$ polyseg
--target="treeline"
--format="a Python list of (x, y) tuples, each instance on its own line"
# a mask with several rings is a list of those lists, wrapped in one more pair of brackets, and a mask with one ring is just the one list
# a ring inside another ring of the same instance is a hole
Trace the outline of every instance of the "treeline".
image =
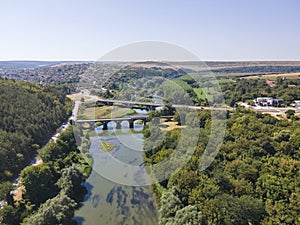
[(280, 98), (284, 99), (284, 104), (289, 105), (295, 100), (300, 100), (300, 80), (284, 80), (281, 78), (279, 78), (274, 82), (276, 86), (271, 87), (267, 84), (265, 79), (238, 79), (234, 82), (223, 84), (221, 86), (227, 105), (234, 106), (236, 102), (241, 101), (253, 100), (258, 97), (267, 97)]
[(126, 84), (142, 78), (149, 77), (160, 77), (164, 78), (173, 79), (177, 78), (186, 74), (186, 72), (180, 69), (176, 70), (171, 68), (167, 68), (153, 67), (148, 68), (144, 67), (137, 67), (127, 66), (123, 68), (114, 73), (115, 74), (111, 77), (110, 77), (106, 84), (109, 89), (113, 90), (117, 90), (121, 88), (124, 83)]
[(46, 143), (56, 130), (60, 126), (62, 122), (66, 121), (72, 110), (72, 102), (66, 98), (66, 93), (62, 90), (49, 86), (43, 86), (31, 83), (16, 81), (12, 80), (0, 79), (0, 100), (1, 98), (0, 110), (0, 182), (11, 180), (33, 157), (38, 149)]
[(25, 188), (22, 200), (11, 203), (0, 210), (0, 217), (2, 220), (2, 224), (11, 225), (24, 224), (41, 225), (60, 224), (64, 225), (77, 224), (73, 220), (75, 208), (78, 208), (83, 200), (84, 196), (87, 192), (86, 188), (81, 185), (89, 175), (91, 171), (91, 167), (86, 161), (78, 149), (75, 140), (72, 127), (71, 126), (59, 136), (56, 142), (52, 142), (40, 150), (39, 154), (43, 160), (43, 164), (36, 166), (29, 166), (22, 170), (20, 177), (21, 183)]
[[(237, 109), (233, 114), (228, 115), (226, 133), (220, 150), (212, 164), (205, 171), (199, 171), (199, 167), (206, 145), (209, 141), (211, 120), (210, 113), (204, 111), (198, 112), (201, 120), (199, 142), (188, 163), (179, 170), (173, 173), (171, 177), (153, 186), (160, 206), (160, 225), (170, 224), (175, 225), (187, 224), (226, 225), (235, 225), (262, 224), (266, 225), (277, 224), (299, 224), (300, 218), (300, 175), (300, 120), (278, 120), (274, 117), (241, 109)], [(155, 165), (170, 156), (176, 151), (185, 151), (178, 146), (178, 141), (185, 142), (188, 147), (191, 139), (180, 136), (184, 133), (179, 128), (165, 133), (163, 141), (155, 143), (156, 147), (151, 149), (151, 143), (147, 143), (147, 137), (152, 135), (146, 130), (145, 148), (146, 152), (145, 159), (146, 164)], [(175, 165), (179, 163), (178, 158), (169, 158), (168, 162)], [(154, 171), (157, 177), (161, 177), (167, 171)], [(153, 130), (152, 136), (160, 132)]]
[(251, 73), (255, 74), (259, 73), (263, 74), (282, 73), (290, 73), (299, 72), (300, 70), (300, 66), (244, 66), (240, 67), (226, 68), (217, 69), (213, 69), (208, 72), (218, 73), (217, 74), (222, 73), (220, 74), (233, 73)]
[[(205, 106), (209, 104), (208, 98), (212, 103), (218, 102), (218, 98), (217, 94), (216, 87), (220, 86), (222, 92), (224, 96), (225, 102), (228, 105), (232, 107), (236, 105), (237, 102), (241, 101), (245, 102), (248, 101), (253, 102), (252, 100), (259, 97), (267, 97), (280, 98), (284, 100), (284, 105), (288, 106), (296, 100), (300, 99), (300, 79), (284, 79), (280, 77), (273, 81), (275, 86), (271, 87), (266, 83), (266, 79), (231, 79), (226, 82), (226, 78), (223, 78), (223, 82), (214, 80), (208, 76), (208, 78), (200, 74), (192, 74), (192, 76), (186, 75), (174, 80), (174, 82), (180, 86), (190, 97), (193, 101), (195, 105), (201, 105)], [(203, 94), (202, 98), (198, 96), (195, 92), (196, 89), (202, 89), (201, 91)], [(198, 81), (192, 78), (198, 76)]]

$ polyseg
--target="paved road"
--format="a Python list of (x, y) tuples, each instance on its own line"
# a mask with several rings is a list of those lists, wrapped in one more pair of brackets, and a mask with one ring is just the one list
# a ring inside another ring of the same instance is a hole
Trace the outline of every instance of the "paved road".
[(79, 112), (80, 101), (75, 101), (74, 107), (72, 111), (72, 114), (67, 121), (60, 126), (59, 131), (54, 134), (50, 140), (51, 142), (51, 140), (56, 141), (59, 136), (60, 136), (61, 132), (65, 131), (71, 124), (70, 125), (70, 120), (76, 121), (77, 120), (78, 110)]
[(74, 107), (72, 111), (72, 114), (70, 118), (71, 119), (75, 121), (77, 120), (78, 110), (79, 112), (80, 101), (76, 100), (78, 101), (75, 101)]
[(288, 110), (293, 110), (297, 113), (300, 113), (300, 108), (288, 107), (265, 107), (257, 106), (253, 106), (242, 104), (242, 106), (246, 106), (245, 107), (256, 112), (273, 113), (284, 113)]
[(183, 105), (179, 105), (175, 104), (171, 106), (174, 106), (172, 107), (179, 108), (186, 108), (191, 109), (206, 110), (222, 111), (233, 111), (234, 109), (235, 108), (227, 107), (219, 107), (203, 106), (195, 106)]
[[(141, 105), (150, 106), (161, 107), (165, 105), (162, 103), (141, 102), (137, 101), (118, 100), (102, 99), (101, 99), (99, 97), (97, 101), (111, 103), (123, 104), (134, 105)], [(227, 111), (231, 111), (234, 109), (230, 107), (214, 107), (194, 106), (178, 104), (172, 104), (173, 107), (178, 108), (184, 108), (195, 109), (206, 110)]]
[(155, 106), (159, 107), (160, 106), (164, 106), (164, 104), (160, 103), (143, 102), (135, 101), (119, 100), (104, 99), (98, 98), (97, 101), (109, 103), (125, 104), (132, 105), (140, 105), (151, 106)]
[[(148, 106), (161, 107), (165, 105), (162, 103), (156, 103), (146, 102), (134, 101), (120, 100), (102, 99), (97, 96), (91, 95), (89, 95), (91, 100), (96, 101), (98, 101), (110, 103), (124, 104), (133, 105), (143, 105)], [(295, 110), (296, 113), (300, 113), (300, 108), (286, 107), (282, 108), (270, 107), (260, 107), (246, 106), (246, 108), (256, 112), (268, 113), (272, 114), (277, 113), (285, 113), (287, 110), (292, 109), (290, 110)], [(236, 108), (228, 107), (222, 107), (202, 106), (194, 106), (178, 104), (173, 104), (173, 107), (178, 108), (184, 108), (193, 109), (204, 110), (225, 111), (232, 111)], [(78, 100), (77, 103), (77, 110), (75, 114), (77, 117), (77, 114), (80, 102)], [(75, 119), (73, 120), (76, 120), (76, 116)]]
[[(295, 110), (296, 113), (300, 113), (300, 108), (286, 107), (279, 108), (277, 107), (258, 107), (249, 106), (245, 107), (256, 112), (273, 113), (284, 113), (288, 110)], [(171, 105), (176, 108), (185, 108), (192, 109), (205, 110), (224, 111), (232, 111), (235, 109), (231, 107), (222, 107), (202, 106), (195, 106), (176, 104)], [(98, 101), (115, 103), (122, 104), (139, 105), (158, 106), (164, 106), (164, 104), (158, 103), (152, 103), (135, 101), (115, 100), (110, 100), (102, 99), (98, 98)]]

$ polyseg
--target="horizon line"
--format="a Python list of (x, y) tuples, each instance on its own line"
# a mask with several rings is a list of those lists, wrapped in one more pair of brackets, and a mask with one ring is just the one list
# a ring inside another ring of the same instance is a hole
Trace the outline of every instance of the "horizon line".
[[(297, 62), (299, 61), (300, 63), (300, 59), (206, 59), (202, 60), (198, 60), (198, 61), (203, 62)], [(101, 62), (103, 61), (91, 59), (0, 59), (0, 62), (47, 62)], [(194, 60), (188, 60), (186, 61), (182, 60), (182, 62), (198, 62)], [(145, 60), (145, 62), (148, 61), (157, 61), (155, 60)], [(122, 61), (125, 62), (127, 61)]]

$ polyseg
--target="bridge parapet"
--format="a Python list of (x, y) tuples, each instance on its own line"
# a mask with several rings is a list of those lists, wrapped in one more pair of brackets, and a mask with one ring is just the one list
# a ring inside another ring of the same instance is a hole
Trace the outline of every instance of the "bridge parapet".
[(139, 117), (133, 117), (115, 118), (106, 118), (90, 120), (78, 120), (75, 122), (80, 123), (92, 123), (101, 122), (103, 126), (103, 130), (107, 130), (108, 128), (108, 123), (111, 122), (115, 122), (116, 124), (116, 129), (121, 129), (121, 123), (124, 121), (128, 121), (129, 125), (130, 128), (134, 128), (134, 122), (138, 120), (142, 120), (145, 126), (146, 124), (146, 116), (141, 116)]

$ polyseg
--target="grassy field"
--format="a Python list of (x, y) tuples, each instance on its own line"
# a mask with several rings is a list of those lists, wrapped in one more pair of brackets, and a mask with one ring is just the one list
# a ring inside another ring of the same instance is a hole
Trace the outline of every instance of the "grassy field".
[(211, 88), (195, 88), (193, 89), (199, 99), (203, 99), (203, 101), (206, 97), (209, 101), (211, 101), (213, 96), (209, 94), (211, 93), (210, 92)]
[(132, 113), (132, 110), (129, 108), (125, 108), (113, 106), (92, 107), (89, 107), (85, 108), (83, 104), (83, 107), (81, 104), (79, 112), (78, 119), (90, 119), (109, 118), (113, 118), (124, 117)]
[(218, 79), (218, 83), (221, 84), (232, 83), (237, 82), (235, 80), (228, 78), (220, 78), (222, 79)]

